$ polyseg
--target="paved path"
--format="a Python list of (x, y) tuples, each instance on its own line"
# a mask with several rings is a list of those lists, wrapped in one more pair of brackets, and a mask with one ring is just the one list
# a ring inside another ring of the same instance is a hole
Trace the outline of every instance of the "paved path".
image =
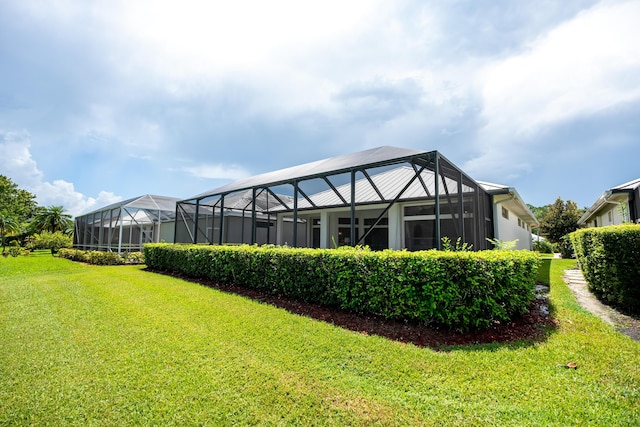
[(568, 286), (574, 294), (579, 304), (599, 317), (604, 321), (612, 326), (618, 331), (629, 336), (636, 341), (640, 341), (640, 320), (634, 318), (623, 314), (608, 306), (602, 303), (589, 291), (587, 283), (580, 269), (571, 269), (564, 272), (564, 279)]

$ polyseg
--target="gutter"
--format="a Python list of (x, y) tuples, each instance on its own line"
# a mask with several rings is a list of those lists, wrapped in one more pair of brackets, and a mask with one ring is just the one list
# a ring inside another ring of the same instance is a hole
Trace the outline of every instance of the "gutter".
[[(581, 225), (585, 224), (599, 211), (607, 204), (612, 204), (620, 206), (621, 202), (609, 199), (613, 196), (614, 192), (615, 191), (609, 190), (602, 194), (594, 204), (586, 210), (586, 212), (582, 215), (578, 221), (578, 224)], [(629, 191), (623, 190), (614, 193), (624, 193)]]

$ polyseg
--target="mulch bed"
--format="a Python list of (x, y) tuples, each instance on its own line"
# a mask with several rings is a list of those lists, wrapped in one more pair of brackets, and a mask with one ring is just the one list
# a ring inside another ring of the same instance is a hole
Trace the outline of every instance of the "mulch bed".
[(494, 323), (489, 328), (477, 331), (461, 332), (422, 325), (409, 322), (388, 320), (379, 316), (356, 314), (336, 308), (313, 303), (308, 303), (254, 289), (216, 283), (209, 281), (189, 278), (182, 275), (149, 270), (190, 281), (228, 293), (239, 295), (284, 309), (292, 313), (323, 321), (356, 332), (367, 335), (376, 335), (400, 342), (413, 344), (417, 346), (438, 349), (455, 346), (495, 343), (506, 343), (525, 340), (533, 342), (543, 341), (551, 330), (556, 327), (556, 322), (550, 315), (548, 309), (549, 303), (546, 296), (539, 294), (530, 304), (529, 312), (506, 323)]

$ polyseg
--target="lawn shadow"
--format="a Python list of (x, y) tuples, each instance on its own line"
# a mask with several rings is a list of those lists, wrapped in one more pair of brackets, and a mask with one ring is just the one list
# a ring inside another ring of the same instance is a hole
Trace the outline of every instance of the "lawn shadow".
[(375, 335), (396, 341), (437, 350), (477, 350), (489, 348), (519, 348), (531, 346), (547, 340), (556, 327), (556, 323), (549, 311), (548, 289), (545, 293), (539, 293), (530, 304), (528, 312), (505, 323), (495, 322), (486, 329), (475, 331), (463, 332), (406, 321), (391, 320), (375, 315), (353, 313), (334, 307), (301, 301), (275, 294), (271, 294), (260, 290), (238, 286), (221, 284), (206, 280), (190, 278), (180, 274), (170, 273), (144, 268), (145, 271), (168, 275), (192, 282), (227, 293), (246, 297), (258, 302), (284, 309), (291, 313), (328, 323), (364, 335)]

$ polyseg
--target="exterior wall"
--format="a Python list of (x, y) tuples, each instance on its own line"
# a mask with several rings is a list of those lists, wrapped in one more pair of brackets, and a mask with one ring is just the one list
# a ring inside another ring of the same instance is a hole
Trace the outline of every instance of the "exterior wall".
[(157, 238), (156, 242), (158, 243), (163, 241), (169, 243), (175, 242), (174, 241), (175, 225), (175, 221), (168, 222), (163, 222), (158, 225), (156, 223), (156, 234)]
[[(532, 234), (528, 225), (503, 203), (494, 203), (495, 238), (502, 241), (511, 241), (518, 240), (516, 247), (516, 249), (525, 249), (530, 250), (532, 247)], [(504, 217), (506, 213), (507, 218)]]
[[(435, 214), (431, 212), (418, 215), (408, 215), (412, 208), (424, 208), (429, 211), (434, 209), (433, 199), (423, 201), (399, 202), (392, 206), (376, 227), (360, 244), (367, 245), (376, 250), (389, 248), (397, 250), (406, 249), (413, 250), (430, 249), (435, 247)], [(299, 218), (304, 219), (307, 225), (304, 231), (309, 247), (332, 248), (336, 246), (350, 245), (350, 208), (334, 208), (315, 211), (306, 211), (299, 214)], [(474, 215), (478, 216), (483, 226), (492, 215), (492, 211), (486, 212), (484, 206), (474, 212), (465, 213), (464, 226), (465, 240), (477, 250), (488, 248), (486, 229), (478, 229), (478, 222)], [(355, 215), (357, 240), (362, 237), (383, 211), (385, 206), (381, 205), (372, 205), (368, 206), (358, 206)], [(462, 232), (460, 220), (456, 227), (452, 226), (452, 215), (442, 213), (441, 218), (441, 237), (449, 237), (454, 244)], [(518, 238), (530, 247), (531, 238), (529, 233), (528, 240), (524, 240), (524, 234)], [(278, 245), (288, 241), (285, 237), (278, 237)]]
[[(339, 208), (308, 212), (303, 212), (298, 215), (299, 220), (303, 220), (305, 224), (298, 224), (298, 246), (303, 247), (333, 248), (334, 245), (342, 246), (351, 244), (350, 239), (350, 209)], [(381, 207), (371, 209), (360, 209), (356, 211), (356, 237), (363, 236), (368, 227), (368, 221), (375, 219), (382, 211)], [(278, 238), (278, 244), (290, 243), (293, 238), (292, 221), (283, 221), (282, 236)], [(380, 249), (380, 235), (371, 234), (366, 243), (362, 241), (361, 245), (368, 244), (375, 249)], [(382, 230), (386, 230), (386, 225), (377, 226), (378, 234)], [(384, 241), (386, 247), (388, 247), (387, 241), (388, 237), (385, 232)]]
[[(597, 227), (622, 224), (624, 221), (630, 218), (624, 218), (621, 209), (620, 205), (612, 203), (608, 203), (593, 216), (590, 219), (586, 224), (589, 227)], [(627, 208), (627, 216), (629, 216), (629, 205), (627, 201), (621, 201)]]

